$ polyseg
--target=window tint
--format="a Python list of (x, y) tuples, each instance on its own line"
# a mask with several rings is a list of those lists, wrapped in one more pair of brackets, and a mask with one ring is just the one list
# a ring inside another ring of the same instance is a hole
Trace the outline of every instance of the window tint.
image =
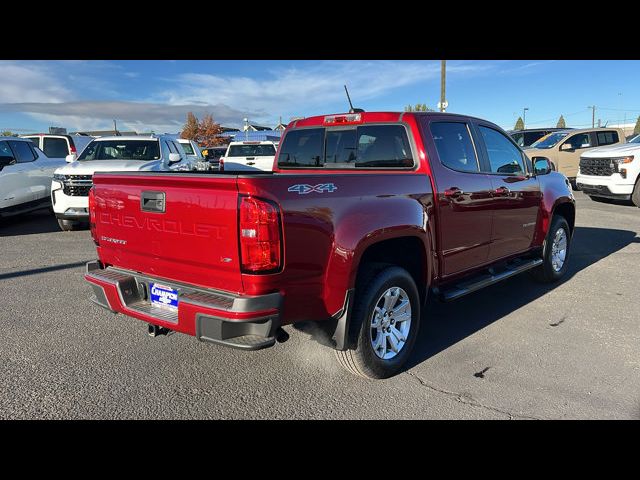
[(53, 138), (45, 137), (43, 143), (43, 150), (46, 156), (50, 158), (62, 158), (66, 157), (69, 153), (68, 145), (66, 139), (62, 138)]
[(350, 129), (348, 130), (339, 130), (326, 132), (325, 147), (325, 163), (354, 163), (357, 157), (356, 146), (356, 129)]
[(323, 152), (324, 128), (308, 129), (292, 130), (286, 134), (278, 159), (278, 165), (286, 167), (321, 167), (323, 160)]
[(454, 170), (469, 172), (479, 172), (479, 167), (469, 132), (466, 124), (458, 122), (437, 122), (430, 125), (431, 132), (441, 163), (446, 166)]
[(405, 128), (401, 125), (378, 125), (374, 126), (363, 126), (357, 128), (358, 142), (356, 167), (412, 167), (414, 163)]
[(571, 148), (576, 149), (591, 147), (591, 136), (587, 133), (578, 134), (571, 136), (565, 143), (571, 144)]
[(598, 145), (602, 146), (617, 143), (619, 139), (617, 132), (609, 131), (602, 132), (597, 132)]
[(373, 125), (347, 129), (330, 129), (325, 132), (325, 128), (301, 129), (288, 132), (283, 142), (278, 159), (278, 165), (282, 167), (314, 167), (319, 168), (335, 166), (369, 168), (410, 167), (414, 165), (406, 131), (402, 125)]
[(35, 160), (35, 155), (33, 151), (30, 146), (30, 142), (22, 141), (8, 141), (9, 144), (15, 155), (16, 161), (19, 163), (23, 163), (30, 162)]
[(523, 158), (521, 151), (501, 133), (491, 128), (478, 126), (481, 133), (486, 147), (490, 165), (490, 172), (494, 173), (509, 174), (524, 174), (525, 170)]
[(107, 140), (103, 141), (93, 141), (86, 147), (78, 158), (79, 161), (102, 160), (109, 160), (113, 159), (118, 160), (154, 160), (159, 159), (159, 146), (158, 141), (152, 140), (143, 141), (139, 140)]
[(0, 156), (15, 157), (15, 156), (11, 150), (7, 142), (0, 142)]

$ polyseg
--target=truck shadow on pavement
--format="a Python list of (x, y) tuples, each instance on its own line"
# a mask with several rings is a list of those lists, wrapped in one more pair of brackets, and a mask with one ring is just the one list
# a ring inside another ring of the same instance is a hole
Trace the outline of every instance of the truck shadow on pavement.
[(640, 239), (634, 231), (586, 227), (576, 227), (569, 259), (568, 271), (560, 282), (552, 284), (539, 284), (525, 273), (473, 293), (456, 301), (443, 303), (431, 298), (423, 311), (421, 329), (413, 352), (403, 370), (410, 369), (451, 346), (549, 292), (571, 279), (574, 275), (582, 270), (633, 243), (640, 243)]
[(46, 209), (42, 209), (37, 211), (5, 218), (0, 218), (0, 237), (16, 236), (57, 232), (63, 233), (58, 224), (55, 215)]

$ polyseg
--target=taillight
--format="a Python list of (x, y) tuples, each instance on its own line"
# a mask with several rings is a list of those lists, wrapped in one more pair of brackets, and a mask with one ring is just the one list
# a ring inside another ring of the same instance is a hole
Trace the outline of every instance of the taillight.
[(271, 202), (251, 197), (241, 196), (240, 200), (239, 213), (239, 231), (241, 264), (243, 272), (250, 273), (264, 273), (276, 270), (281, 267), (281, 252), (282, 248), (279, 210), (277, 206)]
[(91, 235), (95, 244), (99, 246), (96, 230), (96, 215), (95, 208), (96, 204), (95, 197), (95, 187), (92, 186), (89, 191), (88, 196), (89, 221)]
[(221, 157), (219, 160), (219, 171), (224, 171), (224, 158)]

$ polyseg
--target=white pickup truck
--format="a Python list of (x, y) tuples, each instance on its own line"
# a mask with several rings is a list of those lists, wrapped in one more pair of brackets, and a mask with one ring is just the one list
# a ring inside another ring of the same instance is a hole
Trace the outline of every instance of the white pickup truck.
[(221, 157), (220, 162), (225, 171), (246, 170), (255, 170), (272, 171), (276, 153), (276, 148), (277, 144), (271, 141), (244, 141), (242, 142), (231, 142), (228, 147), (225, 155)]
[(60, 227), (64, 231), (74, 230), (87, 225), (89, 217), (88, 206), (88, 193), (92, 185), (92, 177), (95, 172), (118, 171), (149, 171), (192, 170), (194, 166), (193, 158), (188, 156), (178, 140), (168, 135), (151, 136), (126, 136), (98, 137), (88, 144), (77, 159), (70, 155), (66, 159), (69, 164), (55, 170), (51, 184), (51, 202)]
[(592, 149), (582, 154), (580, 158), (579, 169), (576, 180), (577, 187), (593, 199), (605, 198), (623, 200), (631, 200), (636, 206), (640, 207), (640, 134), (627, 143)]

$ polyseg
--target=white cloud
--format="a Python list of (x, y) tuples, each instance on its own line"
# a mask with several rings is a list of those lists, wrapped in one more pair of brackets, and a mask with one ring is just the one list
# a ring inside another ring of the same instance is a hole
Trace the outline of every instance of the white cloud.
[(71, 91), (58, 80), (50, 69), (43, 65), (19, 64), (15, 62), (0, 62), (0, 99), (0, 103), (15, 102), (60, 102), (72, 98)]
[(207, 114), (212, 114), (215, 120), (226, 125), (235, 123), (246, 115), (254, 115), (255, 112), (241, 112), (222, 104), (214, 105), (171, 105), (143, 102), (100, 101), (79, 101), (77, 102), (43, 103), (10, 103), (0, 104), (0, 112), (16, 112), (25, 113), (44, 121), (57, 125), (63, 125), (70, 129), (84, 130), (109, 129), (113, 128), (113, 119), (116, 119), (119, 125), (136, 130), (148, 130), (174, 132), (180, 130), (184, 124), (187, 112), (192, 112), (199, 118)]
[[(308, 68), (292, 68), (269, 71), (267, 79), (258, 80), (247, 77), (237, 77), (192, 73), (184, 74), (172, 81), (173, 87), (158, 94), (154, 99), (172, 104), (195, 103), (202, 102), (212, 104), (223, 103), (242, 110), (255, 110), (261, 113), (260, 118), (273, 119), (280, 113), (294, 115), (312, 109), (322, 110), (323, 105), (346, 101), (343, 85), (347, 85), (355, 105), (366, 100), (381, 96), (394, 89), (436, 78), (440, 75), (440, 62), (390, 61), (349, 61), (345, 62), (325, 61)], [(447, 66), (448, 75), (456, 76), (486, 70), (490, 65), (474, 64), (451, 64)], [(261, 62), (254, 62), (258, 68)]]

